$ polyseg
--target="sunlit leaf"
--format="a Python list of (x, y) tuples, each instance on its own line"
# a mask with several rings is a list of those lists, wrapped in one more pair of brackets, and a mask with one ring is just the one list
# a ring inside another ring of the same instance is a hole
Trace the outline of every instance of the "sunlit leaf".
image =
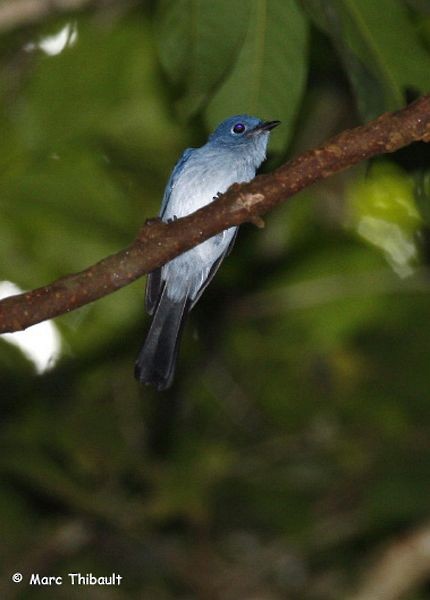
[(417, 244), (416, 233), (422, 224), (422, 219), (415, 205), (413, 180), (399, 168), (390, 163), (382, 163), (374, 166), (369, 176), (362, 180), (352, 182), (348, 189), (347, 195), (350, 209), (350, 222), (360, 236), (383, 251), (387, 259), (398, 274), (403, 276), (411, 274), (413, 265), (417, 263), (419, 252)]

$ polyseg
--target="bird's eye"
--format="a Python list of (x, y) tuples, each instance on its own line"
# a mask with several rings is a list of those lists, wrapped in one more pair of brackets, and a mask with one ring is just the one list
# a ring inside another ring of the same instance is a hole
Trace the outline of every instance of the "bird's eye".
[(232, 129), (232, 132), (235, 134), (241, 134), (244, 132), (246, 128), (244, 124), (242, 123), (236, 123)]

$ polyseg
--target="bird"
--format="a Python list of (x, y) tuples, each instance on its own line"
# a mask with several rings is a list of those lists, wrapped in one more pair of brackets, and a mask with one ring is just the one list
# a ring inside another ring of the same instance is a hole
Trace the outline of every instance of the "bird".
[[(190, 249), (149, 274), (146, 287), (145, 307), (152, 319), (147, 336), (135, 362), (135, 376), (142, 384), (151, 384), (159, 391), (169, 388), (173, 381), (181, 336), (186, 316), (194, 306), (216, 273), (222, 261), (229, 253), (234, 243), (238, 228), (231, 227)], [(218, 195), (224, 192), (234, 183), (247, 182), (254, 178), (256, 172), (266, 157), (266, 150), (271, 130), (280, 124), (279, 120), (265, 121), (244, 113), (226, 119), (217, 126), (202, 147), (185, 149), (172, 171), (165, 190), (159, 215), (162, 221), (168, 222), (187, 215), (208, 204)]]

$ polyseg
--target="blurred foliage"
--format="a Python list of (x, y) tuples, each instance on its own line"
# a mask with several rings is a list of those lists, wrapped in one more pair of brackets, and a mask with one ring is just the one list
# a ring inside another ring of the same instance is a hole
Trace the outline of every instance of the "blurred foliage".
[(361, 181), (353, 181), (348, 198), (351, 211), (351, 218), (352, 224), (360, 236), (382, 249), (393, 268), (401, 276), (411, 275), (418, 260), (416, 238), (423, 225), (423, 221), (417, 206), (414, 193), (414, 181), (399, 167), (390, 162), (384, 163), (374, 163), (370, 173)]
[(358, 106), (363, 117), (369, 119), (387, 110), (393, 110), (403, 105), (405, 88), (418, 92), (428, 91), (429, 87), (430, 56), (417, 35), (415, 23), (409, 17), (407, 5), (399, 0), (359, 0), (332, 0), (328, 2), (321, 0), (303, 0), (304, 4), (317, 26), (322, 28), (331, 38), (338, 51), (357, 98)]
[[(64, 343), (60, 361), (41, 376), (15, 347), (0, 341), (1, 410), (0, 505), (2, 516), (0, 598), (11, 598), (187, 598), (320, 600), (349, 597), (380, 547), (429, 518), (430, 487), (429, 331), (430, 191), (429, 150), (421, 143), (391, 156), (357, 168), (301, 194), (268, 216), (265, 230), (243, 227), (234, 250), (190, 318), (174, 387), (163, 395), (137, 385), (132, 376), (133, 363), (148, 323), (143, 308), (142, 281), (56, 321)], [(301, 0), (162, 1), (90, 3), (77, 13), (54, 13), (41, 21), (2, 33), (0, 48), (0, 243), (2, 278), (28, 289), (84, 267), (128, 244), (145, 218), (156, 215), (166, 179), (183, 147), (202, 144), (211, 128), (224, 117), (245, 111), (284, 122), (272, 135), (268, 168), (346, 128), (430, 90), (430, 10), (426, 0)], [(123, 575), (121, 587), (79, 588), (68, 585), (48, 589), (13, 584), (9, 578), (16, 572), (66, 576), (70, 572)], [(423, 582), (407, 600), (430, 598), (430, 586)]]

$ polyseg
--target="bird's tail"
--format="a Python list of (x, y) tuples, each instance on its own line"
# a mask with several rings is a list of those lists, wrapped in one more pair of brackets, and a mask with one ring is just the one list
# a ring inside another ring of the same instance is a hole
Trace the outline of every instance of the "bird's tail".
[(159, 390), (163, 390), (169, 387), (173, 379), (181, 334), (189, 303), (187, 297), (178, 301), (174, 301), (169, 298), (165, 287), (162, 293), (150, 326), (148, 334), (135, 363), (135, 375), (137, 379), (146, 384), (152, 384)]

